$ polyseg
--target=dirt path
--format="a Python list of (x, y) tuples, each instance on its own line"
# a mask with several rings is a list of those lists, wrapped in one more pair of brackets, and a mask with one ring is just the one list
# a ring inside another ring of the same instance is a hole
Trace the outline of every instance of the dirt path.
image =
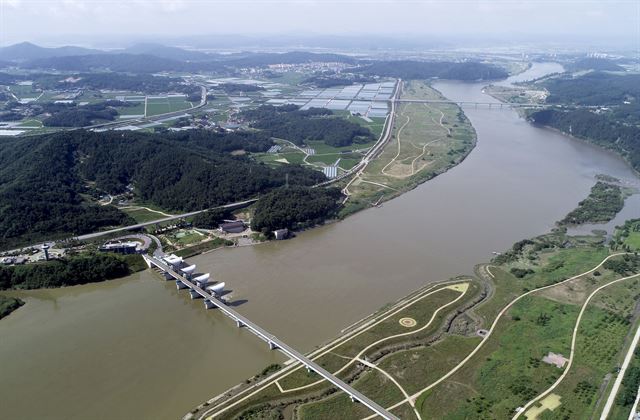
[[(468, 283), (460, 283), (466, 285), (462, 289), (461, 294), (455, 299), (441, 306), (434, 311), (430, 320), (420, 328), (406, 332), (384, 337), (370, 344), (363, 349), (346, 364), (332, 374), (336, 375), (344, 371), (352, 364), (363, 357), (368, 350), (386, 341), (396, 338), (415, 334), (429, 327), (435, 319), (441, 310), (453, 304), (463, 297), (468, 289)], [(306, 389), (323, 382), (324, 378), (313, 383), (299, 387), (287, 389), (284, 389), (278, 386), (282, 392), (292, 392)], [(424, 296), (423, 298), (443, 290), (452, 288), (457, 285), (452, 285), (438, 289)], [(388, 316), (370, 327), (367, 330), (389, 318)], [(408, 402), (413, 405), (411, 401)]]
[(410, 120), (411, 120), (409, 116), (406, 116), (407, 120), (398, 131), (396, 138), (397, 140), (397, 154), (393, 157), (389, 163), (382, 168), (381, 173), (388, 176), (395, 176), (385, 172), (387, 168), (395, 162), (395, 161), (399, 156), (401, 152), (401, 134), (403, 129), (409, 124)]
[(137, 210), (142, 209), (168, 217), (173, 217), (174, 215), (162, 212), (163, 211), (154, 210), (147, 207), (141, 206), (127, 206), (123, 207), (119, 207), (122, 209), (126, 209)]

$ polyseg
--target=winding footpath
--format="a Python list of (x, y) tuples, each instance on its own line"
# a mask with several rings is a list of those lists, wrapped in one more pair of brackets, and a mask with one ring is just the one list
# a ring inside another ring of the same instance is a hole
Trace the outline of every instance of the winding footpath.
[[(463, 367), (465, 366), (468, 361), (476, 355), (492, 335), (502, 317), (512, 306), (523, 298), (537, 292), (551, 288), (568, 282), (589, 274), (598, 269), (608, 260), (617, 256), (628, 255), (628, 253), (622, 252), (609, 255), (601, 261), (598, 265), (587, 271), (564, 280), (560, 282), (534, 289), (522, 294), (515, 298), (500, 311), (496, 317), (487, 333), (481, 342), (476, 346), (472, 352), (446, 374), (436, 381), (412, 395), (387, 408), (387, 410), (392, 410), (406, 403), (415, 402), (423, 393), (435, 387), (443, 382), (453, 375)], [(364, 419), (370, 419), (377, 416), (373, 415)], [(619, 279), (620, 281), (625, 279)]]
[[(312, 352), (307, 356), (314, 361), (322, 356), (330, 353), (338, 347), (352, 339), (364, 333), (380, 323), (404, 310), (419, 301), (443, 289), (442, 286), (458, 284), (462, 281), (458, 279), (432, 285), (414, 294), (399, 301), (383, 313), (368, 320), (366, 318), (352, 325), (357, 325), (357, 326), (341, 336)], [(268, 387), (274, 384), (283, 392), (284, 392), (278, 381), (302, 368), (301, 363), (295, 362), (286, 366), (279, 371), (257, 383), (241, 391), (233, 397), (237, 399), (230, 403), (223, 402), (209, 408), (197, 417), (199, 419), (212, 419), (233, 408), (264, 390)], [(215, 402), (210, 399), (209, 403)]]

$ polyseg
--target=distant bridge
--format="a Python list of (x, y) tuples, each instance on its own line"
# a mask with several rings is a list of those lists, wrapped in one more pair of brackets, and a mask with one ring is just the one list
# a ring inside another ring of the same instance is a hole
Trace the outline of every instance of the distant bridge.
[(498, 108), (540, 108), (549, 107), (549, 104), (533, 103), (517, 103), (495, 102), (458, 101), (446, 100), (407, 99), (397, 99), (396, 102), (401, 103), (414, 103), (437, 104), (452, 104), (460, 106), (470, 106), (479, 107)]
[(142, 255), (150, 268), (154, 266), (160, 269), (165, 275), (175, 279), (178, 288), (188, 288), (192, 299), (203, 297), (206, 309), (217, 308), (236, 322), (238, 327), (244, 327), (264, 341), (268, 343), (270, 349), (277, 349), (289, 357), (303, 364), (307, 370), (315, 372), (336, 387), (347, 394), (355, 402), (359, 402), (383, 418), (393, 420), (397, 420), (398, 418), (376, 403), (308, 358), (279, 339), (229, 307), (214, 294), (209, 293), (191, 281), (187, 277), (177, 272), (159, 256)]

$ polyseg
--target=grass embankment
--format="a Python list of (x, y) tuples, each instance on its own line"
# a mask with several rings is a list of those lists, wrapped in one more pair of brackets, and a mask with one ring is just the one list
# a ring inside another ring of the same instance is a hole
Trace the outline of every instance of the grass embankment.
[[(345, 216), (367, 207), (393, 198), (442, 173), (461, 162), (475, 146), (475, 131), (461, 109), (453, 104), (402, 103), (398, 106), (392, 137), (378, 157), (369, 164), (364, 172), (349, 184), (347, 190), (350, 196), (342, 213)], [(445, 99), (424, 81), (408, 81), (405, 85), (402, 97), (416, 99)]]
[[(468, 307), (481, 295), (479, 282), (466, 280), (470, 288), (463, 298), (452, 304), (456, 290), (444, 289), (433, 292), (364, 332), (324, 350), (317, 362), (374, 400), (386, 406), (394, 405), (405, 398), (397, 385), (378, 370), (353, 362), (345, 369), (340, 369), (356, 355), (388, 373), (410, 395), (419, 393), (444, 376), (482, 342), (482, 347), (455, 373), (417, 398), (416, 407), (425, 418), (509, 418), (516, 407), (523, 405), (551, 384), (563, 371), (557, 367), (541, 361), (550, 351), (569, 357), (572, 332), (582, 303), (593, 290), (635, 269), (639, 260), (619, 257), (592, 273), (522, 298), (503, 315), (491, 335), (484, 341), (474, 333), (480, 328), (488, 329), (500, 311), (517, 297), (533, 289), (557, 283), (596, 267), (609, 253), (600, 236), (568, 237), (561, 229), (549, 234), (516, 243), (511, 250), (497, 257), (492, 265), (478, 267), (477, 275), (493, 285), (490, 297), (450, 323), (452, 313)], [(584, 415), (599, 398), (590, 394), (596, 378), (613, 369), (628, 329), (625, 323), (639, 283), (624, 282), (618, 287), (602, 290), (584, 316), (580, 331), (585, 331), (577, 343), (584, 346), (583, 352), (577, 352), (573, 367), (578, 374), (567, 377), (567, 391), (560, 386), (556, 391), (560, 399), (560, 412)], [(369, 415), (359, 404), (353, 404), (341, 393), (336, 393), (315, 374), (299, 368), (278, 378), (278, 384), (287, 392), (282, 393), (274, 383), (269, 383), (257, 394), (225, 413), (224, 418), (245, 414), (277, 416), (286, 413), (286, 419), (295, 411), (300, 418), (354, 418)], [(413, 408), (406, 402), (392, 411), (404, 418), (414, 418)], [(403, 331), (416, 331), (408, 336), (398, 337), (369, 346), (381, 337), (388, 337)], [(412, 328), (401, 327), (400, 318), (412, 318), (418, 322)], [(626, 297), (621, 296), (623, 286), (634, 288)], [(592, 333), (603, 329), (601, 338)], [(418, 331), (432, 318), (428, 328)], [(449, 305), (434, 315), (448, 301)], [(441, 332), (444, 324), (449, 332)]]
[(235, 243), (227, 239), (219, 238), (215, 238), (205, 242), (200, 243), (196, 245), (184, 248), (180, 250), (174, 252), (174, 254), (180, 257), (187, 258), (209, 251), (218, 248), (225, 246), (231, 246)]
[(608, 183), (599, 180), (592, 188), (588, 197), (579, 203), (578, 207), (572, 211), (562, 220), (557, 224), (562, 225), (576, 225), (586, 223), (600, 223), (607, 222), (613, 219), (618, 212), (624, 207), (624, 198), (622, 190), (619, 186)]
[(12, 297), (7, 297), (0, 294), (0, 319), (1, 319), (7, 316), (12, 312), (16, 310), (25, 303), (25, 302), (18, 298)]

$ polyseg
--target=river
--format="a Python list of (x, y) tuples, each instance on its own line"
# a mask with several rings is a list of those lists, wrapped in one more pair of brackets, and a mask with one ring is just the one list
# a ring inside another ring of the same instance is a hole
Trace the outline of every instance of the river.
[[(236, 309), (299, 350), (307, 351), (338, 334), (343, 328), (383, 306), (428, 283), (471, 272), (475, 264), (491, 259), (491, 252), (506, 249), (517, 240), (546, 232), (590, 192), (596, 174), (605, 173), (634, 184), (639, 181), (624, 161), (605, 151), (550, 130), (530, 126), (512, 110), (483, 107), (464, 109), (478, 133), (478, 145), (461, 165), (396, 199), (333, 224), (302, 233), (292, 240), (218, 251), (191, 258), (198, 268), (227, 283), (239, 304)], [(280, 355), (215, 311), (204, 311), (202, 302), (189, 300), (188, 295), (148, 271), (122, 280), (65, 289), (14, 293), (27, 298), (27, 305), (0, 322), (0, 407), (7, 418), (141, 418), (176, 419), (197, 404), (260, 371), (267, 364), (284, 360)], [(440, 81), (434, 85), (448, 98), (461, 101), (498, 102), (482, 93), (483, 85)], [(556, 64), (539, 63), (512, 80), (524, 80), (562, 69)], [(625, 208), (625, 216), (640, 216), (640, 200), (632, 199)]]

